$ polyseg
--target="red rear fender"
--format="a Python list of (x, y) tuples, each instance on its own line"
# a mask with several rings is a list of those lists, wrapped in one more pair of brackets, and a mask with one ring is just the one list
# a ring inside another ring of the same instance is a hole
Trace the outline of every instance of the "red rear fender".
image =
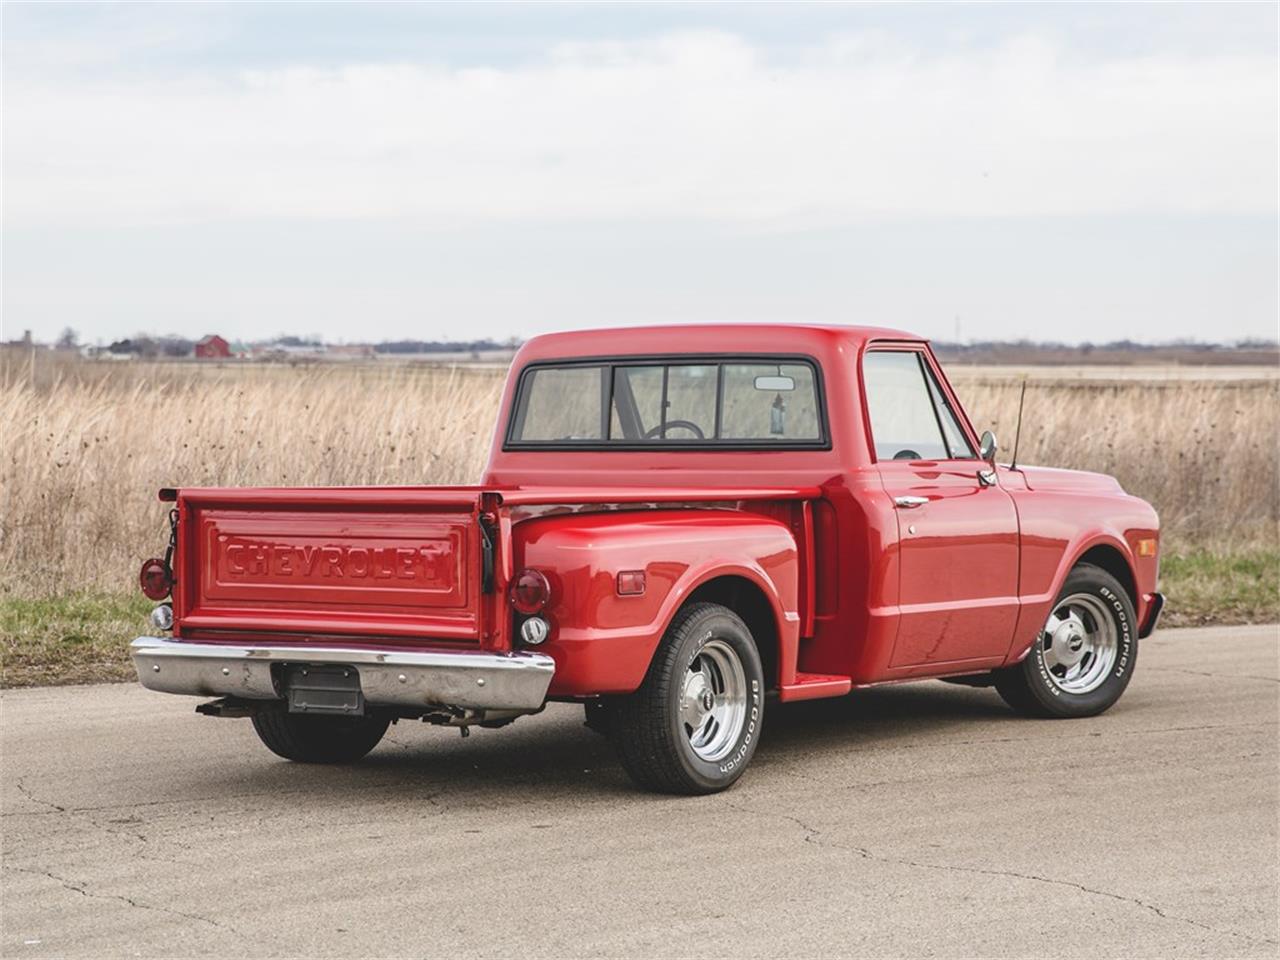
[[(553, 596), (545, 612), (551, 627), (550, 639), (538, 649), (555, 657), (557, 667), (550, 695), (560, 697), (629, 692), (639, 686), (665, 630), (679, 608), (699, 586), (719, 576), (738, 576), (754, 584), (768, 599), (775, 616), (780, 646), (793, 652), (798, 631), (798, 565), (796, 540), (785, 524), (759, 515), (728, 510), (646, 510), (547, 516), (517, 524), (513, 530), (515, 568), (532, 567), (547, 575)], [(643, 570), (645, 589), (641, 595), (619, 594), (618, 573)]]

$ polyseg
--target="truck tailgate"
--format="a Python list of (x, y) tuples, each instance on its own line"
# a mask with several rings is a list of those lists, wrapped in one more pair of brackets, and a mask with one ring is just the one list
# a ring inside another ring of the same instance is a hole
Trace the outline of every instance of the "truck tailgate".
[(179, 527), (175, 613), (179, 635), (211, 630), (302, 634), (301, 640), (318, 643), (336, 634), (419, 642), (432, 639), (478, 643), (483, 633), (482, 574), (486, 549), (480, 521), (480, 488), (189, 489), (177, 492)]

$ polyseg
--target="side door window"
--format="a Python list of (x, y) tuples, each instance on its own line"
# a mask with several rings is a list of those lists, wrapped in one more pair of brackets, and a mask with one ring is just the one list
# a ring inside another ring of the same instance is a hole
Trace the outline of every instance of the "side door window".
[(918, 351), (869, 351), (862, 362), (868, 415), (877, 461), (975, 459), (974, 452), (955, 414)]
[(920, 356), (922, 368), (943, 431), (944, 437), (951, 459), (978, 459), (955, 413), (933, 374)]

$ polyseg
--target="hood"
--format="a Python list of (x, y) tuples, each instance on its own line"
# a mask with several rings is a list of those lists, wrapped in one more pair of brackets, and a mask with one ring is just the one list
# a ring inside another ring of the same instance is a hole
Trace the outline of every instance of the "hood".
[(1023, 474), (1029, 489), (1047, 491), (1081, 492), (1105, 494), (1120, 494), (1124, 492), (1119, 482), (1111, 476), (1093, 472), (1033, 466), (1021, 466), (1016, 469)]

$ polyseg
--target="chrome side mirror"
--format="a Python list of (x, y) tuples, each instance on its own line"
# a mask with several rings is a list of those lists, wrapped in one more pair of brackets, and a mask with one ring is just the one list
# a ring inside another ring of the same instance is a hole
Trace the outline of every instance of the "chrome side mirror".
[(998, 451), (998, 445), (996, 437), (992, 431), (988, 430), (982, 434), (980, 441), (980, 448), (979, 452), (981, 459), (985, 461), (993, 467), (995, 466), (995, 458)]

